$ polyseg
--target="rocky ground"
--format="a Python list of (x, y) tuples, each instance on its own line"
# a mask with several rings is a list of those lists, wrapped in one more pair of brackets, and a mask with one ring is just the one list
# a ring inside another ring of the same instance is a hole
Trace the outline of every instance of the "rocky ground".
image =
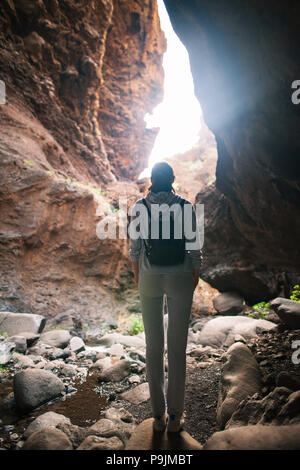
[[(144, 332), (132, 336), (123, 328), (99, 332), (76, 330), (76, 325), (70, 329), (45, 328), (43, 316), (16, 314), (0, 312), (0, 328), (6, 328), (6, 334), (2, 334), (0, 345), (0, 414), (1, 418), (0, 429), (1, 448), (8, 450), (31, 449), (123, 449), (138, 425), (151, 416), (151, 411), (145, 364), (145, 349)], [(280, 428), (299, 425), (300, 416), (300, 384), (299, 355), (297, 345), (300, 338), (300, 329), (291, 328), (280, 320), (282, 304), (276, 306), (270, 316), (272, 321), (249, 317), (249, 310), (245, 308), (237, 314), (232, 314), (232, 310), (237, 309), (237, 297), (224, 297), (215, 301), (215, 305), (222, 300), (223, 314), (203, 316), (192, 320), (189, 331), (187, 354), (187, 371), (185, 413), (186, 419), (185, 430), (203, 446), (220, 446), (218, 435), (232, 431), (235, 426), (250, 429), (252, 425), (273, 425)], [(20, 330), (11, 332), (12, 325)]]

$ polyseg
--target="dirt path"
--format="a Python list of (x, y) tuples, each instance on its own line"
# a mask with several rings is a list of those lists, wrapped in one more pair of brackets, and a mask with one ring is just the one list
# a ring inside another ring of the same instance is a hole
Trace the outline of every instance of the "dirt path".
[[(216, 419), (216, 410), (218, 391), (218, 387), (221, 371), (221, 363), (212, 363), (208, 368), (204, 369), (197, 367), (188, 365), (187, 372), (185, 402), (185, 411), (186, 415), (185, 430), (200, 443), (204, 444), (213, 433), (218, 430)], [(134, 405), (124, 400), (116, 400), (117, 406), (123, 407), (131, 413), (138, 424), (144, 420), (152, 416), (150, 401), (145, 402), (138, 405)], [(141, 377), (146, 380), (144, 375)]]

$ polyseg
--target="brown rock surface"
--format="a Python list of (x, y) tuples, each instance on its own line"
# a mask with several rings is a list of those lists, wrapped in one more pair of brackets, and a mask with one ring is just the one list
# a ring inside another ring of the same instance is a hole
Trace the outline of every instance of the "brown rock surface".
[(298, 37), (299, 2), (271, 1), (224, 2), (217, 0), (208, 0), (189, 2), (182, 0), (164, 0), (176, 32), (187, 48), (189, 53), (196, 94), (202, 106), (205, 122), (215, 135), (218, 151), (218, 160), (216, 172), (216, 188), (211, 187), (197, 195), (196, 202), (205, 203), (206, 219), (203, 278), (220, 290), (237, 290), (248, 300), (254, 302), (268, 299), (288, 292), (290, 287), (299, 280), (300, 253), (298, 249), (300, 184), (299, 161), (299, 107), (292, 103), (292, 82), (299, 77), (299, 64), (297, 48), (293, 47)]
[(1, 131), (0, 136), (0, 254), (1, 276), (0, 290), (2, 310), (13, 311), (43, 312), (47, 316), (73, 309), (83, 321), (116, 320), (119, 305), (114, 293), (131, 280), (128, 270), (127, 240), (99, 240), (96, 235), (97, 224), (101, 219), (96, 213), (98, 206), (102, 207), (105, 215), (118, 207), (119, 193), (127, 195), (131, 202), (139, 197), (139, 186), (128, 180), (135, 178), (145, 166), (156, 132), (147, 130), (143, 117), (161, 100), (163, 75), (162, 56), (166, 46), (164, 36), (160, 28), (156, 2), (152, 0), (142, 2), (105, 1), (23, 2), (5, 0), (0, 6), (1, 38), (0, 62), (1, 66), (1, 78), (6, 84), (6, 104), (0, 106)]
[(300, 425), (272, 426), (255, 425), (253, 426), (249, 426), (234, 428), (219, 432), (217, 432), (210, 437), (202, 450), (300, 450)]
[(73, 450), (71, 442), (68, 438), (63, 432), (58, 429), (51, 427), (46, 428), (37, 431), (30, 435), (21, 449), (24, 450)]

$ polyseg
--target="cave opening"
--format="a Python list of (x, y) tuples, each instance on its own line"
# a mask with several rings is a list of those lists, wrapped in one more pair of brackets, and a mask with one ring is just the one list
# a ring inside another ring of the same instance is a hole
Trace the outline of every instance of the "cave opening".
[[(163, 160), (167, 161), (173, 166), (176, 177), (175, 188), (184, 192), (194, 198), (197, 192), (205, 185), (209, 185), (215, 181), (215, 173), (217, 157), (216, 143), (213, 135), (204, 122), (201, 106), (194, 92), (194, 83), (190, 66), (189, 55), (185, 47), (173, 29), (168, 13), (162, 0), (157, 0), (161, 27), (166, 37), (167, 47), (163, 60), (164, 78), (164, 93), (163, 100), (150, 114), (146, 114), (145, 121), (148, 128), (160, 128), (148, 161), (148, 167), (140, 174), (139, 178), (146, 178), (150, 176), (151, 169), (156, 162)], [(183, 171), (185, 176), (184, 181), (179, 176)], [(190, 172), (190, 178), (185, 178)]]

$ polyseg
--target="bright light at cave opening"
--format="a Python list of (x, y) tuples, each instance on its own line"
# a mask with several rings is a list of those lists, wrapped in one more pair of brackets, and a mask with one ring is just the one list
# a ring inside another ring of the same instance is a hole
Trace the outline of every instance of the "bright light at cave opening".
[(194, 94), (194, 85), (187, 51), (173, 30), (168, 14), (164, 5), (163, 0), (158, 0), (158, 5), (161, 27), (165, 34), (167, 41), (167, 50), (163, 59), (163, 65), (165, 77), (164, 82), (164, 95), (163, 102), (156, 107), (151, 115), (147, 113), (145, 120), (147, 124), (147, 128), (159, 127), (160, 129), (151, 154), (149, 160), (148, 167), (141, 173), (140, 178), (149, 176), (152, 167), (156, 162), (191, 149), (198, 140), (201, 127), (200, 117), (202, 113), (200, 105)]

